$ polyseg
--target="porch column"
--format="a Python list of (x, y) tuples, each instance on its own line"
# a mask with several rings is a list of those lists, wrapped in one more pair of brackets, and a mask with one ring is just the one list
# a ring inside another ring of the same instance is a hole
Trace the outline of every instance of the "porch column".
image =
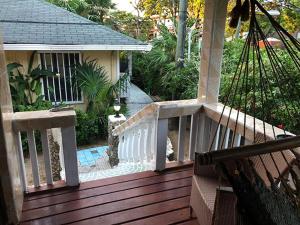
[(227, 12), (227, 8), (228, 0), (205, 0), (205, 4), (204, 25), (202, 45), (201, 59), (200, 72), (198, 92), (198, 98), (201, 102), (212, 103), (218, 102), (219, 91), (221, 70), (222, 60), (224, 41), (225, 25)]
[(116, 76), (117, 80), (116, 78), (117, 82), (120, 78), (120, 56), (119, 51), (116, 51)]
[(132, 51), (129, 51), (128, 54), (128, 72), (130, 80), (129, 78), (130, 82), (131, 81), (132, 75), (132, 62), (133, 64), (132, 57)]

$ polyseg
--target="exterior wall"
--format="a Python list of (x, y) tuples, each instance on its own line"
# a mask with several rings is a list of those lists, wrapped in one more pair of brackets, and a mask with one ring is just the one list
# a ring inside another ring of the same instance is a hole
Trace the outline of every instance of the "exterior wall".
[[(82, 60), (96, 60), (98, 65), (102, 66), (105, 68), (108, 77), (111, 82), (114, 83), (118, 80), (119, 76), (119, 58), (118, 60), (119, 55), (118, 51), (83, 51), (82, 53), (81, 51), (81, 56)], [(23, 72), (27, 71), (28, 67), (28, 64), (32, 51), (6, 51), (5, 54), (7, 64), (15, 62), (19, 63), (24, 66), (21, 70)], [(72, 105), (77, 109), (79, 109), (85, 111), (87, 106), (86, 103), (86, 99), (83, 104), (78, 104)], [(36, 55), (34, 63), (34, 66), (37, 66), (39, 63), (39, 57)]]
[(96, 60), (98, 65), (103, 66), (107, 72), (107, 74), (111, 82), (115, 83), (118, 79), (117, 67), (118, 57), (118, 52), (116, 51), (87, 51), (82, 53), (82, 59), (85, 60), (85, 59), (90, 60)]

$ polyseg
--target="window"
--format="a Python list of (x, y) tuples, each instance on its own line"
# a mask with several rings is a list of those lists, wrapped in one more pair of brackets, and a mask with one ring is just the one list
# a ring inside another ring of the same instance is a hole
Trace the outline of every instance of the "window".
[(42, 68), (50, 70), (59, 75), (59, 76), (44, 78), (42, 79), (43, 89), (43, 93), (46, 100), (53, 102), (63, 102), (71, 104), (74, 103), (82, 103), (83, 101), (82, 97), (82, 93), (80, 89), (74, 80), (74, 76), (76, 65), (80, 63), (80, 53), (54, 53), (40, 53), (40, 57), (41, 63)]

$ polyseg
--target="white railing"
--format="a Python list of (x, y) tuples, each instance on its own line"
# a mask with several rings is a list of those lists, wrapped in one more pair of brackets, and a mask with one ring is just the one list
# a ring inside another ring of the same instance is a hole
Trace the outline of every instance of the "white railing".
[(119, 158), (121, 161), (134, 162), (141, 162), (150, 163), (154, 161), (156, 156), (156, 152), (154, 151), (155, 147), (154, 145), (155, 141), (156, 125), (156, 119), (155, 116), (144, 119), (140, 122), (134, 126), (128, 129), (119, 136), (119, 147), (118, 145)]
[(20, 174), (22, 185), (25, 192), (28, 190), (28, 184), (26, 176), (21, 136), (21, 132), (26, 134), (28, 140), (28, 144), (34, 187), (40, 187), (41, 183), (35, 136), (35, 132), (39, 130), (41, 137), (42, 149), (45, 169), (46, 181), (49, 185), (53, 184), (52, 170), (51, 165), (51, 158), (47, 130), (54, 128), (61, 128), (62, 149), (64, 165), (65, 169), (66, 185), (71, 186), (75, 186), (79, 184), (79, 180), (77, 163), (76, 144), (75, 121), (76, 116), (75, 111), (49, 112), (50, 111), (34, 111), (32, 112), (22, 112), (14, 113), (13, 126), (15, 133), (15, 137), (18, 143)]
[[(169, 119), (179, 117), (179, 127), (178, 144), (177, 161), (182, 162), (185, 160), (192, 160), (194, 159), (196, 130), (196, 122), (197, 114), (201, 107), (197, 100), (185, 100), (181, 101), (171, 101), (167, 102), (153, 103), (147, 106), (135, 115), (127, 120), (127, 121), (116, 128), (113, 132), (114, 136), (119, 136), (119, 157), (121, 161), (134, 162), (153, 162), (153, 169), (158, 170), (162, 170), (165, 168), (167, 159), (167, 149), (168, 129)], [(189, 155), (188, 159), (184, 158), (185, 137), (185, 133), (187, 129), (187, 125), (188, 117), (191, 117)]]
[[(283, 134), (284, 131), (255, 118), (255, 136), (254, 133), (254, 118), (248, 115), (246, 115), (241, 112), (226, 107), (219, 125), (220, 116), (223, 109), (223, 105), (219, 103), (215, 104), (209, 104), (201, 103), (196, 100), (185, 100), (181, 101), (174, 101), (155, 103), (149, 105), (115, 129), (112, 134), (119, 137), (119, 156), (121, 160), (136, 162), (152, 161), (155, 170), (163, 170), (166, 166), (166, 154), (168, 134), (168, 119), (179, 117), (177, 161), (182, 162), (185, 160), (194, 160), (194, 152), (206, 152), (212, 150), (224, 149), (232, 147), (237, 147), (241, 145), (247, 145), (259, 141), (258, 139), (264, 137), (264, 131), (266, 134), (266, 139), (273, 140), (279, 134)], [(190, 135), (189, 142), (189, 155), (186, 159), (184, 149), (187, 143), (185, 143), (185, 134), (188, 127)], [(243, 126), (246, 120), (246, 127)], [(190, 120), (190, 126), (187, 124)]]

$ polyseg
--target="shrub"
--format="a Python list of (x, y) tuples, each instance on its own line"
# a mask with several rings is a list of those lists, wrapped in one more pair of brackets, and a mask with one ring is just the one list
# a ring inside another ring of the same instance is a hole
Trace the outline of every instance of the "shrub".
[(76, 116), (77, 120), (76, 127), (76, 135), (77, 145), (82, 145), (89, 144), (91, 140), (97, 138), (98, 134), (99, 134), (98, 129), (99, 120), (95, 114), (87, 113), (80, 110), (76, 110)]

